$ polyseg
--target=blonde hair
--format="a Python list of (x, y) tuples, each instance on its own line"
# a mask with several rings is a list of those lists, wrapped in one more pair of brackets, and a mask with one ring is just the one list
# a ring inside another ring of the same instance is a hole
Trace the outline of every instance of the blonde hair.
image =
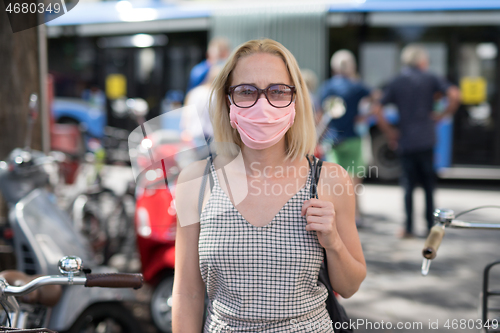
[(223, 60), (227, 57), (231, 50), (230, 43), (228, 39), (223, 37), (215, 37), (211, 39), (207, 48), (207, 57), (212, 61), (216, 61)]
[(336, 73), (348, 77), (352, 78), (356, 77), (356, 63), (354, 55), (348, 50), (343, 49), (334, 53), (331, 58), (330, 65), (332, 70)]
[[(285, 134), (286, 158), (293, 160), (297, 157), (313, 153), (316, 145), (316, 133), (313, 116), (312, 105), (306, 85), (300, 72), (299, 67), (293, 55), (282, 44), (270, 39), (259, 39), (246, 42), (237, 47), (229, 57), (224, 67), (214, 81), (212, 87), (209, 110), (214, 132), (214, 142), (220, 142), (237, 144), (240, 148), (243, 144), (237, 130), (231, 127), (230, 122), (227, 93), (231, 80), (233, 71), (239, 59), (246, 56), (259, 53), (266, 53), (280, 57), (284, 62), (296, 91), (295, 102), (295, 116), (294, 123)], [(219, 145), (218, 149), (227, 150), (217, 152), (221, 153), (237, 154), (237, 151), (229, 151), (234, 145)]]
[(318, 84), (318, 78), (316, 74), (312, 70), (308, 69), (302, 69), (301, 72), (303, 78), (310, 93), (311, 93), (315, 92)]
[(414, 43), (415, 44), (410, 44), (404, 47), (401, 53), (401, 60), (402, 64), (409, 66), (417, 66), (423, 61), (428, 60), (428, 55), (427, 51), (423, 45)]

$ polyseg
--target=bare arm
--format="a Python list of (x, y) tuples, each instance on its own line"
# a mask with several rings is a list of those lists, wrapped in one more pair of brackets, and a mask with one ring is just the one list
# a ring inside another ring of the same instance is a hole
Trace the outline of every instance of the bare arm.
[(391, 125), (387, 121), (384, 116), (383, 111), (382, 105), (378, 102), (374, 102), (372, 109), (372, 113), (376, 115), (377, 121), (377, 125), (379, 129), (383, 132), (387, 139), (389, 144), (389, 147), (394, 150), (396, 149), (398, 144), (399, 132)]
[(354, 190), (351, 179), (343, 168), (333, 163), (325, 162), (322, 170), (318, 188), (319, 199), (311, 199), (305, 202), (303, 207), (308, 223), (306, 230), (316, 230), (320, 244), (326, 249), (329, 276), (332, 288), (344, 298), (349, 298), (356, 292), (366, 276), (366, 265), (355, 222), (355, 201)]
[(434, 120), (438, 121), (449, 116), (452, 116), (457, 110), (460, 105), (460, 98), (461, 100), (460, 90), (455, 86), (451, 86), (447, 89), (446, 93), (448, 101), (448, 105), (445, 111), (442, 113), (438, 115), (434, 115)]
[(447, 91), (448, 105), (447, 109), (445, 110), (445, 114), (447, 115), (451, 115), (455, 113), (460, 105), (460, 102), (461, 96), (459, 88), (455, 86), (450, 86)]
[(178, 217), (175, 250), (175, 270), (173, 292), (173, 306), (172, 310), (173, 330), (174, 333), (199, 333), (202, 329), (205, 289), (205, 285), (201, 277), (199, 265), (198, 242), (200, 227), (197, 209), (197, 193), (194, 189), (200, 189), (201, 183), (201, 177), (206, 161), (202, 161), (193, 163), (180, 173), (176, 190), (176, 194), (175, 198)]
[(381, 97), (381, 91), (378, 89), (373, 89), (371, 93), (360, 100), (358, 104), (358, 113), (356, 117), (356, 121), (366, 121), (369, 116), (373, 114), (373, 105), (378, 103)]

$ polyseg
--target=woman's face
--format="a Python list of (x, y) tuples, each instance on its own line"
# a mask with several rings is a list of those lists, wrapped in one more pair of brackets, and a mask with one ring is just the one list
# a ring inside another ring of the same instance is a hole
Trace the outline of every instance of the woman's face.
[[(261, 89), (265, 89), (272, 84), (282, 84), (293, 85), (291, 79), (284, 62), (280, 57), (267, 53), (257, 53), (240, 58), (237, 63), (233, 71), (230, 86), (242, 84), (251, 84)], [(262, 94), (260, 98), (264, 97)]]

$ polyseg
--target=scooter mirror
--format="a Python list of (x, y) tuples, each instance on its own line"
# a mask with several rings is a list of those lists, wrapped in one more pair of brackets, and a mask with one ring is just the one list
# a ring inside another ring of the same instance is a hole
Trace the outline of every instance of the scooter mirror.
[(131, 98), (126, 101), (128, 107), (133, 113), (136, 117), (144, 117), (148, 114), (149, 110), (149, 108), (148, 104), (144, 99), (138, 98)]
[(124, 118), (128, 116), (129, 110), (127, 104), (127, 100), (123, 98), (121, 98), (114, 100), (111, 104), (111, 108), (112, 110), (114, 115), (119, 118)]
[(31, 142), (33, 129), (33, 126), (38, 116), (38, 98), (37, 94), (32, 94), (30, 95), (29, 104), (28, 125), (27, 132), (26, 130), (25, 146), (25, 150), (30, 151)]
[(38, 98), (37, 94), (32, 94), (30, 95), (29, 106), (29, 115), (30, 119), (34, 121), (35, 120), (38, 118)]
[(335, 96), (331, 96), (326, 99), (325, 100), (322, 104), (323, 109), (332, 119), (336, 119), (340, 118), (345, 114), (346, 110), (345, 103), (343, 99), (339, 97)]

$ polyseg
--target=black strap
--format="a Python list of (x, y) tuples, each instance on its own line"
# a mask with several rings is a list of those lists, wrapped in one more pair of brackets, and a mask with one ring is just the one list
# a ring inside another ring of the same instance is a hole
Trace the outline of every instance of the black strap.
[[(351, 333), (352, 331), (349, 325), (350, 321), (343, 306), (338, 302), (330, 282), (329, 276), (326, 250), (323, 247), (324, 259), (321, 265), (318, 277), (318, 281), (325, 285), (328, 291), (328, 296), (326, 302), (326, 307), (330, 317), (335, 327), (340, 327), (340, 329), (335, 328), (335, 332), (340, 333)], [(318, 193), (317, 188), (320, 176), (323, 161), (312, 155), (313, 162), (311, 162), (307, 154), (306, 157), (312, 170), (311, 198), (318, 198)], [(340, 322), (340, 326), (336, 324)], [(342, 324), (347, 322), (347, 325)]]
[(320, 176), (323, 161), (312, 155), (312, 163), (309, 155), (306, 155), (310, 168), (312, 171), (312, 179), (311, 183), (310, 192), (311, 198), (318, 198), (318, 193), (317, 188)]
[(318, 159), (316, 167), (315, 180), (315, 184), (316, 198), (318, 198), (317, 187), (319, 182), (323, 161)]

